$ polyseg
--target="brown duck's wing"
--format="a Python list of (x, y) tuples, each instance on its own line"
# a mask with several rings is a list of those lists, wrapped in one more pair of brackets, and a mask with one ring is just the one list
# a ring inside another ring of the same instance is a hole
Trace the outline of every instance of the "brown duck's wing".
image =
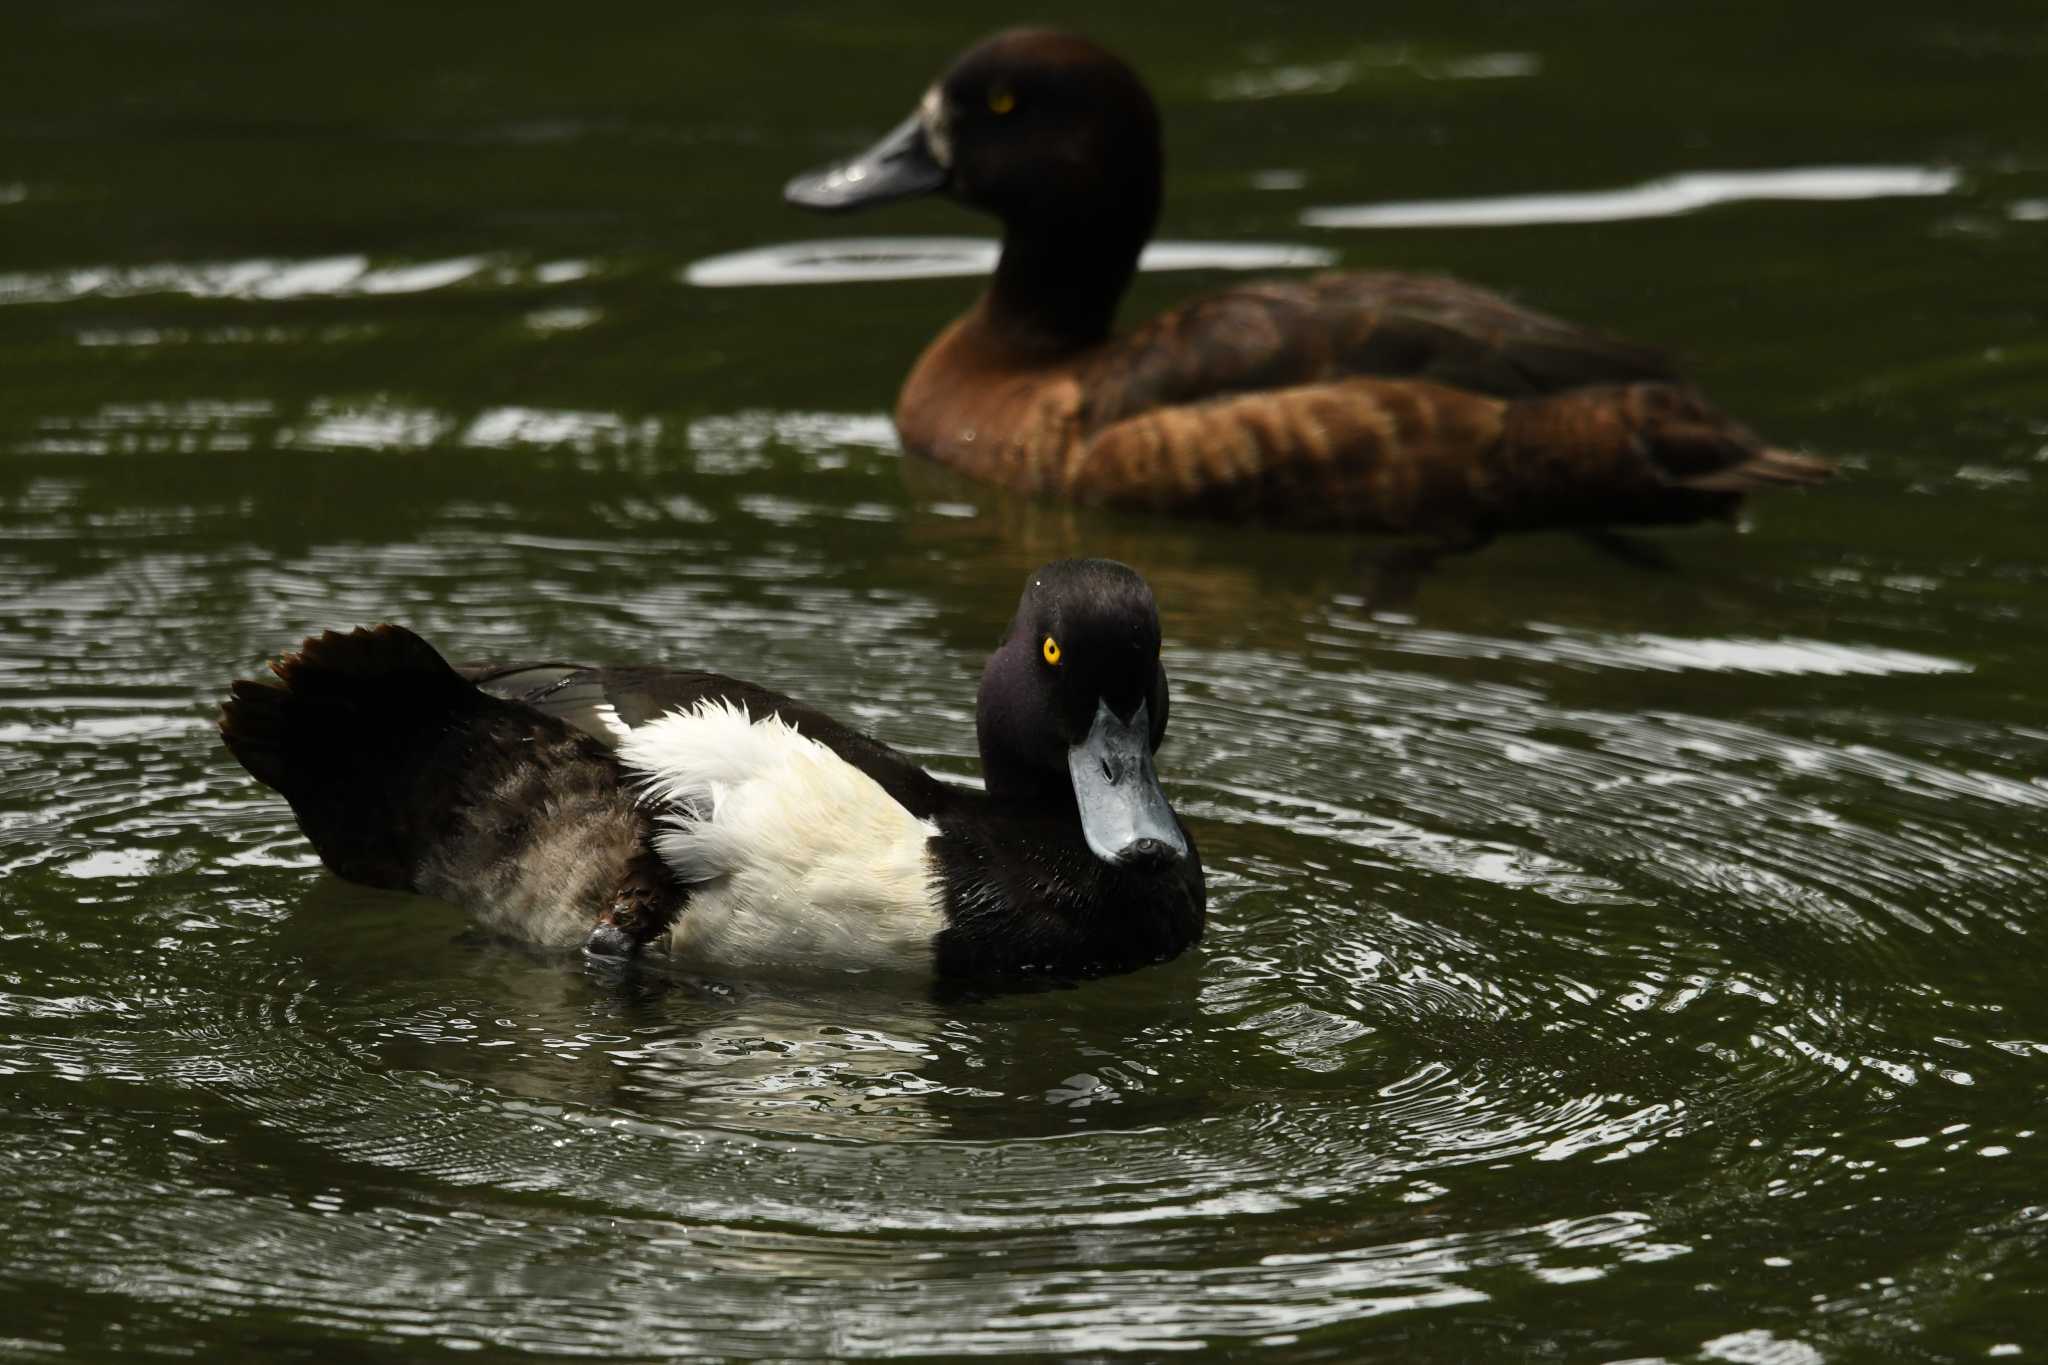
[(1077, 447), (1065, 468), (1063, 492), (1078, 500), (1184, 513), (1386, 532), (1461, 536), (1546, 527), (1679, 523), (1729, 513), (1749, 487), (1816, 482), (1830, 471), (1825, 462), (1767, 449), (1688, 390), (1664, 384), (1601, 386), (1545, 398), (1505, 401), (1426, 381), (1354, 379), (1154, 409), (1100, 430)]
[(1152, 408), (1351, 377), (1417, 378), (1496, 397), (1522, 397), (1595, 384), (1672, 379), (1675, 371), (1664, 355), (1521, 307), (1496, 293), (1446, 277), (1377, 272), (1328, 274), (1304, 280), (1263, 281), (1204, 296), (1108, 344), (1084, 367), (1085, 420), (1093, 429)]

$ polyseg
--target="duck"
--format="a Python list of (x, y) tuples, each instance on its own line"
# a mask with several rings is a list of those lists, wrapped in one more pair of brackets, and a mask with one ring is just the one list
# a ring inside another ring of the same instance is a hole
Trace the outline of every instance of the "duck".
[(421, 637), (394, 623), (318, 634), (271, 663), (272, 679), (236, 679), (217, 720), (224, 746), (253, 778), (283, 796), (324, 866), (347, 881), (449, 901), (490, 934), (606, 959), (653, 960), (708, 974), (940, 978), (1099, 977), (1169, 960), (1200, 939), (1207, 911), (1203, 869), (1193, 837), (1168, 802), (1154, 767), (1170, 708), (1157, 607), (1144, 577), (1114, 560), (1055, 561), (1030, 574), (1008, 629), (983, 671), (975, 705), (982, 789), (943, 780), (871, 736), (776, 691), (713, 672), (542, 662), (453, 665)]
[(993, 278), (978, 300), (923, 350), (902, 386), (893, 416), (905, 450), (1022, 493), (1144, 511), (1416, 537), (1452, 550), (1477, 548), (1503, 532), (1569, 528), (1596, 539), (1617, 529), (1732, 518), (1750, 491), (1820, 483), (1833, 469), (1826, 459), (1771, 447), (1716, 409), (1659, 352), (1545, 315), (1480, 286), (1441, 276), (1362, 271), (1253, 282), (1204, 296), (1122, 333), (1115, 316), (1160, 214), (1163, 178), (1160, 114), (1145, 84), (1123, 60), (1083, 36), (1046, 28), (1003, 31), (968, 49), (926, 90), (911, 114), (867, 151), (789, 180), (783, 197), (800, 208), (837, 213), (935, 193), (999, 219), (1003, 238)]

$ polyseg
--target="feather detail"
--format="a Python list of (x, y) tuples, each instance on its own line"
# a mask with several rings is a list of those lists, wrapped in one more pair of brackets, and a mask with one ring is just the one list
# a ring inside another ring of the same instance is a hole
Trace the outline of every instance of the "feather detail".
[(1105, 429), (1073, 452), (1064, 472), (1063, 492), (1077, 500), (1226, 517), (1406, 533), (1436, 529), (1443, 523), (1462, 526), (1494, 500), (1484, 459), (1500, 439), (1503, 405), (1501, 401), (1421, 382), (1355, 380), (1237, 396), (1148, 412)]
[(384, 626), (313, 637), (272, 664), (277, 684), (237, 680), (219, 721), (224, 743), (254, 776), (284, 795), (325, 865), (353, 882), (438, 896), (466, 910), (486, 929), (564, 948), (582, 943), (640, 852), (650, 821), (623, 787), (619, 765), (600, 746), (555, 718), (486, 695), (450, 667), (430, 645), (402, 627)]
[(1823, 459), (1771, 450), (1672, 376), (1664, 356), (1549, 317), (1457, 280), (1389, 274), (1332, 274), (1301, 282), (1264, 281), (1205, 297), (1122, 336), (1055, 360), (1016, 350), (982, 304), (949, 327), (916, 363), (895, 412), (904, 446), (972, 476), (1030, 494), (1192, 515), (1382, 533), (1463, 536), (1554, 527), (1673, 524), (1729, 515), (1746, 491), (1819, 483), (1832, 469)]
[(618, 754), (656, 814), (655, 848), (677, 879), (691, 888), (688, 909), (674, 928), (676, 953), (707, 964), (826, 970), (883, 968), (931, 971), (934, 938), (944, 925), (944, 912), (926, 844), (938, 828), (908, 811), (867, 774), (773, 715), (754, 720), (745, 708), (712, 698), (634, 729), (621, 743)]

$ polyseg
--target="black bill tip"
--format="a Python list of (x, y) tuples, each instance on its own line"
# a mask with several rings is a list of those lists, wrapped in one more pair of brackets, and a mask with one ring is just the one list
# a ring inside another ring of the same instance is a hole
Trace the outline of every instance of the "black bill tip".
[(1157, 870), (1178, 861), (1182, 855), (1181, 851), (1162, 839), (1146, 837), (1138, 839), (1120, 850), (1117, 861), (1120, 865), (1143, 871)]
[(586, 939), (582, 949), (586, 954), (595, 957), (613, 959), (628, 959), (637, 955), (638, 946), (628, 934), (615, 924), (604, 922), (597, 925)]

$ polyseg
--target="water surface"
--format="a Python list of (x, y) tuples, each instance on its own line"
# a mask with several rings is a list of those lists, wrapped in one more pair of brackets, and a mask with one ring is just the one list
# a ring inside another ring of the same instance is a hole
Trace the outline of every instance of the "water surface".
[[(1356, 543), (1086, 514), (1018, 500), (899, 457), (885, 414), (916, 348), (974, 294), (961, 277), (698, 288), (692, 263), (832, 235), (776, 202), (783, 180), (890, 127), (949, 53), (996, 21), (942, 7), (509, 7), (469, 12), (87, 2), (15, 16), (0, 67), (0, 1357), (411, 1358), (440, 1349), (603, 1358), (1134, 1353), (1265, 1347), (1284, 1359), (1818, 1361), (2033, 1356), (2048, 1337), (2044, 1132), (2048, 605), (2048, 141), (2037, 114), (2048, 23), (2017, 2), (1946, 15), (1820, 2), (1765, 16), (1576, 5), (1187, 7), (1098, 24), (1153, 76), (1170, 126), (1168, 237), (1460, 274), (1685, 354), (1716, 397), (1777, 440), (1838, 454), (1846, 474), (1824, 493), (1759, 502), (1748, 526), (1668, 535), (1669, 573), (1629, 569), (1566, 537), (1529, 537), (1447, 566), (1401, 611), (1372, 609)], [(1212, 933), (1181, 961), (1107, 984), (967, 998), (616, 975), (471, 937), (452, 910), (324, 877), (282, 805), (232, 767), (210, 729), (223, 683), (314, 628), (396, 618), (461, 655), (647, 659), (759, 677), (867, 726), (950, 776), (972, 776), (972, 685), (1029, 568), (1064, 553), (1114, 554), (1146, 572), (1162, 600), (1175, 711), (1161, 769), (1211, 868)], [(1728, 202), (1626, 221), (1317, 227), (1317, 209), (1554, 196), (1824, 167), (1912, 169), (1940, 193)], [(989, 225), (939, 205), (899, 205), (847, 236), (986, 238)], [(1234, 278), (1215, 261), (1139, 279), (1133, 313)]]

